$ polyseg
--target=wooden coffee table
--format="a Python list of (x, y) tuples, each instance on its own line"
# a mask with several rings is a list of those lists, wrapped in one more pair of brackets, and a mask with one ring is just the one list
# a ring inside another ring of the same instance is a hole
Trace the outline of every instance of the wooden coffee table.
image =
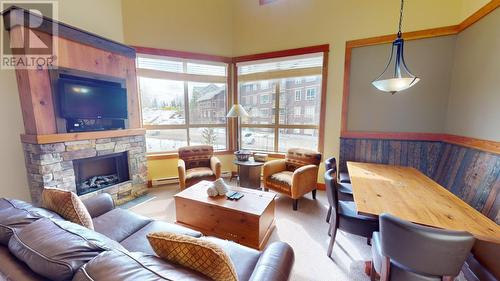
[(234, 241), (240, 244), (261, 250), (265, 245), (274, 228), (275, 204), (275, 194), (252, 189), (237, 187), (231, 187), (231, 190), (243, 193), (244, 197), (237, 201), (229, 200), (224, 196), (213, 197), (209, 197), (206, 191), (210, 184), (208, 181), (202, 181), (175, 195), (176, 219), (176, 223), (180, 224), (199, 231), (206, 235), (215, 236), (220, 238)]

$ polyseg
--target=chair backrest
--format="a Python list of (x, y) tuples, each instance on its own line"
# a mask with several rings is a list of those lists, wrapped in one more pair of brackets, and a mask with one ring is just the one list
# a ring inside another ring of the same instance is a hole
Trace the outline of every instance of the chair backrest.
[(325, 160), (325, 170), (335, 169), (335, 172), (337, 172), (337, 168), (336, 159), (335, 157), (331, 157)]
[(337, 179), (337, 175), (336, 168), (334, 169), (330, 169), (326, 171), (324, 175), (325, 185), (327, 196), (328, 201), (331, 207), (332, 206), (335, 210), (335, 214), (339, 213), (338, 212), (338, 200)]
[(287, 155), (285, 161), (287, 170), (292, 172), (299, 168), (303, 166), (312, 164), (313, 165), (319, 166), (322, 157), (321, 153), (315, 151), (304, 149), (296, 148), (292, 148), (288, 150)]
[(178, 149), (179, 158), (185, 161), (186, 170), (187, 169), (202, 167), (210, 167), (210, 159), (213, 155), (213, 147), (208, 145), (200, 145), (196, 146), (192, 146), (182, 147)]
[(391, 263), (395, 263), (407, 268), (416, 274), (439, 276), (457, 276), (475, 241), (474, 237), (467, 232), (445, 230), (418, 225), (398, 218), (389, 214), (382, 214), (380, 217), (380, 226), (382, 253), (391, 259)]

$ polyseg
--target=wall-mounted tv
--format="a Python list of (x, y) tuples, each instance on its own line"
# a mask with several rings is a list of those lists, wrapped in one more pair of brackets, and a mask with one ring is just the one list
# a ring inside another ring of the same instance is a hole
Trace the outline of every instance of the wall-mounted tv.
[(117, 84), (102, 82), (104, 83), (95, 82), (96, 80), (91, 81), (66, 78), (58, 78), (58, 89), (60, 105), (61, 117), (69, 119), (128, 119), (127, 100), (127, 94), (126, 89)]

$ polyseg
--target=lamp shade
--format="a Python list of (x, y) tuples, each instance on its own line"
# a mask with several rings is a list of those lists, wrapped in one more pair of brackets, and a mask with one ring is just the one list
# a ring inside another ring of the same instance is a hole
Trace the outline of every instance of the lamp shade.
[(400, 77), (402, 78), (394, 78), (382, 80), (373, 81), (372, 83), (375, 87), (381, 91), (386, 92), (394, 93), (395, 92), (399, 92), (409, 88), (418, 82), (420, 79), (416, 77), (412, 77), (406, 78)]
[(226, 117), (248, 117), (249, 115), (245, 109), (239, 104), (234, 104), (230, 110), (227, 114)]

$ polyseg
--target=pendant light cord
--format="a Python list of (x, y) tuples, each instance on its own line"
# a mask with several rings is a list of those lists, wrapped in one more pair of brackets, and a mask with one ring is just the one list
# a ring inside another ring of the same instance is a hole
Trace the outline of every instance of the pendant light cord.
[(401, 38), (402, 34), (401, 30), (402, 28), (403, 9), (404, 7), (404, 0), (401, 0), (400, 14), (399, 23), (399, 27), (397, 35), (398, 38)]

